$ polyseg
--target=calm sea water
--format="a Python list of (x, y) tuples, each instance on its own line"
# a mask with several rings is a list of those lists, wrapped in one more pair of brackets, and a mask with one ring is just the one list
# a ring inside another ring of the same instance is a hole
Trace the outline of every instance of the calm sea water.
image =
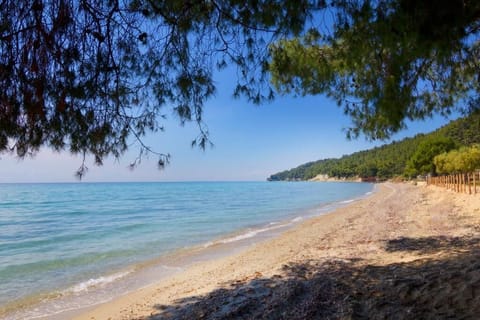
[(113, 281), (123, 275), (116, 272), (128, 266), (140, 263), (181, 248), (209, 243), (216, 239), (223, 239), (228, 242), (244, 239), (269, 229), (278, 222), (314, 212), (323, 206), (348, 201), (366, 194), (372, 190), (372, 184), (349, 183), (267, 182), (181, 182), (175, 183), (106, 183), (46, 184), (0, 184), (0, 306), (36, 295), (59, 292), (87, 290), (89, 285), (104, 281)]

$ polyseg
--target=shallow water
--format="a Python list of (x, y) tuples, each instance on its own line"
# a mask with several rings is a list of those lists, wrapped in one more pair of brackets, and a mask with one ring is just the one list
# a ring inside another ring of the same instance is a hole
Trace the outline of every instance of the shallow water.
[[(371, 191), (373, 185), (364, 183), (252, 182), (181, 182), (172, 183), (14, 184), (0, 184), (0, 307), (17, 302), (26, 303), (53, 296), (80, 295), (94, 288), (110, 292), (109, 284), (128, 277), (139, 264), (194, 246), (206, 248), (220, 244), (229, 244), (248, 240), (265, 233), (279, 231), (291, 224), (341, 203), (346, 203)], [(57, 306), (53, 312), (64, 309), (78, 308), (92, 300)], [(166, 274), (177, 269), (164, 261), (161, 265)], [(29, 315), (33, 317), (41, 315), (47, 309)], [(96, 296), (90, 295), (94, 301), (99, 302)]]

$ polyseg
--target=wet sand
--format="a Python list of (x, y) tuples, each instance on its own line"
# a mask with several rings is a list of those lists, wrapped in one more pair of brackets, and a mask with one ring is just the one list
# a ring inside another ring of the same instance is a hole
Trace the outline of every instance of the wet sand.
[(195, 263), (182, 272), (80, 314), (75, 319), (329, 319), (404, 319), (408, 318), (437, 319), (449, 318), (476, 319), (480, 313), (480, 196), (458, 194), (436, 187), (386, 183), (378, 186), (379, 190), (371, 196), (322, 216), (310, 219), (274, 238), (251, 246), (240, 252), (214, 260)]

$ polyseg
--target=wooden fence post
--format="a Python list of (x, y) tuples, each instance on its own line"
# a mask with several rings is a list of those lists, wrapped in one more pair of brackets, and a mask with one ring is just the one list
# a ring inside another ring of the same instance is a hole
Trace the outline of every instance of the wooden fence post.
[(463, 174), (459, 174), (459, 186), (460, 188), (459, 193), (463, 193), (464, 192), (463, 187), (464, 187), (463, 184)]
[(470, 175), (471, 174), (467, 173), (467, 177), (468, 191), (469, 194), (472, 194), (471, 190), (470, 179)]
[(474, 172), (473, 175), (473, 184), (474, 194), (476, 194), (476, 172)]

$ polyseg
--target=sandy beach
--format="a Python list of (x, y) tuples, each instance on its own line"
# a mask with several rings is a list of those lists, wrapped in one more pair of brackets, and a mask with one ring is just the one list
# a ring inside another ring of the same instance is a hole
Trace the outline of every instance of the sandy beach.
[(378, 185), (378, 191), (372, 195), (328, 214), (308, 220), (275, 238), (251, 246), (239, 253), (210, 261), (196, 263), (182, 272), (78, 315), (76, 319), (319, 319), (477, 319), (480, 312), (480, 195), (457, 194), (437, 187), (417, 186), (404, 183), (384, 183)]

